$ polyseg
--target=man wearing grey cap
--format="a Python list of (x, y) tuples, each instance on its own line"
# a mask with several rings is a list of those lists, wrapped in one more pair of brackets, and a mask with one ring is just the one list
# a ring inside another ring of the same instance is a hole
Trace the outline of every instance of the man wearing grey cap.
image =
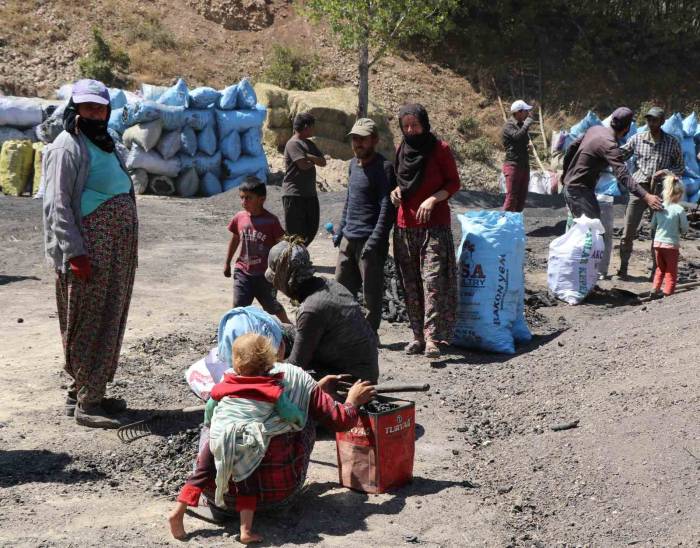
[(355, 157), (349, 162), (347, 194), (339, 229), (334, 237), (334, 245), (339, 247), (335, 273), (336, 279), (354, 295), (362, 288), (367, 311), (367, 319), (374, 331), (378, 330), (381, 319), (384, 275), (384, 265), (388, 251), (388, 238), (395, 219), (395, 210), (390, 199), (390, 193), (396, 185), (393, 167), (376, 149), (379, 139), (375, 122), (367, 117), (357, 120), (349, 134), (352, 139), (352, 146)]
[(566, 202), (574, 218), (584, 215), (596, 219), (600, 219), (600, 209), (595, 193), (595, 187), (600, 174), (609, 165), (619, 183), (625, 187), (640, 200), (653, 209), (661, 209), (662, 205), (661, 199), (645, 190), (630, 174), (626, 166), (624, 152), (620, 149), (618, 141), (628, 133), (633, 119), (633, 112), (624, 106), (613, 111), (610, 127), (594, 126), (588, 129), (585, 134), (571, 144), (564, 157), (564, 169), (563, 178)]
[[(632, 136), (621, 148), (626, 159), (633, 155), (635, 164), (632, 178), (643, 188), (653, 194), (660, 194), (661, 189), (659, 183), (664, 175), (672, 173), (680, 177), (684, 170), (684, 162), (680, 143), (672, 136), (663, 131), (661, 127), (665, 120), (665, 113), (661, 108), (656, 106), (649, 109), (645, 116), (648, 130)], [(618, 273), (618, 277), (623, 278), (627, 277), (629, 260), (632, 253), (634, 240), (637, 236), (637, 232), (644, 213), (647, 209), (647, 203), (635, 196), (631, 196), (626, 208), (624, 226), (620, 244), (620, 255), (621, 263)]]

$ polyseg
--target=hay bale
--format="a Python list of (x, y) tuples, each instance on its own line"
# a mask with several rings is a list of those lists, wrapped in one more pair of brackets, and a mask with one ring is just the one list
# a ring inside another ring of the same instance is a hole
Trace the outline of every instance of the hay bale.
[(290, 116), (290, 112), (288, 106), (276, 107), (268, 108), (267, 113), (266, 125), (271, 128), (292, 128), (292, 120)]
[(340, 124), (331, 123), (323, 121), (317, 121), (314, 126), (314, 135), (324, 138), (346, 143), (350, 145), (350, 138), (347, 134), (352, 129), (352, 125), (348, 126)]
[(324, 155), (328, 155), (332, 158), (347, 160), (351, 159), (354, 155), (351, 146), (349, 142), (343, 142), (319, 136), (314, 136), (312, 139)]
[(289, 107), (292, 118), (298, 114), (304, 112), (312, 114), (317, 122), (327, 122), (345, 126), (352, 125), (356, 117), (357, 103), (357, 92), (351, 88), (324, 88), (312, 92), (294, 91), (289, 91)]
[(288, 99), (288, 91), (275, 85), (261, 82), (255, 84), (254, 89), (259, 103), (271, 108), (280, 107), (287, 107)]
[(263, 127), (263, 143), (267, 146), (274, 149), (283, 149), (287, 142), (292, 136), (293, 133), (291, 128), (273, 128)]

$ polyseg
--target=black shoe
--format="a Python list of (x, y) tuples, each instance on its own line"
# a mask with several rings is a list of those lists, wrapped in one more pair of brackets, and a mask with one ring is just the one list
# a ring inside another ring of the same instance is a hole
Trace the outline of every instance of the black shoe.
[(626, 268), (624, 269), (619, 269), (617, 273), (617, 278), (624, 281), (629, 279), (628, 273)]
[[(127, 404), (125, 400), (120, 398), (114, 398), (104, 397), (101, 402), (102, 407), (108, 415), (117, 415), (123, 412), (127, 409)], [(64, 408), (66, 416), (73, 417), (75, 414), (75, 410), (77, 403), (77, 399), (69, 394), (66, 399), (65, 407)]]
[(118, 428), (122, 425), (117, 419), (111, 418), (103, 407), (99, 405), (89, 405), (85, 406), (79, 405), (75, 407), (75, 419), (77, 424), (92, 428), (97, 428), (114, 429)]

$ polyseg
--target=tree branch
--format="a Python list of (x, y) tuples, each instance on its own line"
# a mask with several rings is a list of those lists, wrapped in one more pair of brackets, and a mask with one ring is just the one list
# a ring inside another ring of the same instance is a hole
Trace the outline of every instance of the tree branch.
[(405, 11), (398, 20), (394, 28), (390, 34), (387, 39), (382, 41), (382, 44), (375, 54), (372, 60), (368, 65), (369, 69), (383, 56), (392, 40), (398, 31), (401, 25), (407, 16)]

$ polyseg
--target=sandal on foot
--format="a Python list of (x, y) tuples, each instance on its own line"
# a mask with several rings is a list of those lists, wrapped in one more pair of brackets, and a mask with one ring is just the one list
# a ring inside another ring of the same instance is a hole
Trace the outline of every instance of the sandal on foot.
[(408, 355), (414, 355), (423, 353), (426, 344), (420, 341), (415, 340), (407, 345), (404, 352)]
[(431, 341), (426, 344), (425, 349), (424, 355), (428, 358), (438, 358), (441, 356), (441, 352), (439, 348), (436, 343)]

